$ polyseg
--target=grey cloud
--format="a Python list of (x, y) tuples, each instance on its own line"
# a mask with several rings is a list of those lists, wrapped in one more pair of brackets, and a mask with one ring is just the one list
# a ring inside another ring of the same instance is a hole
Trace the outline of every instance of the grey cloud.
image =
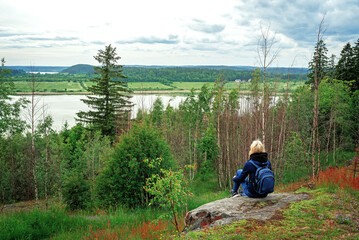
[(19, 49), (28, 48), (28, 46), (22, 45), (6, 45), (8, 46), (3, 46), (0, 48), (5, 49), (9, 49), (10, 48), (15, 49)]
[(75, 37), (61, 37), (58, 36), (54, 37), (28, 37), (24, 38), (24, 40), (37, 41), (68, 41), (79, 40), (79, 38)]
[(205, 45), (197, 45), (192, 48), (192, 49), (200, 51), (218, 51), (218, 48)]
[[(243, 25), (249, 19), (259, 19), (265, 23), (270, 23), (272, 30), (295, 40), (301, 46), (305, 46), (308, 42), (315, 43), (315, 36), (321, 19), (325, 14), (325, 21), (328, 30), (325, 35), (329, 36), (359, 34), (359, 25), (355, 23), (359, 22), (359, 1), (341, 0), (331, 0), (333, 1), (321, 0), (316, 1), (310, 0), (297, 1), (277, 0), (270, 1), (264, 0), (257, 1), (244, 1), (236, 7), (238, 16), (237, 23)], [(252, 28), (258, 28), (258, 26), (251, 25)]]
[(20, 36), (24, 36), (29, 35), (28, 33), (24, 33), (18, 32), (15, 30), (11, 28), (4, 27), (0, 27), (0, 37), (9, 37)]
[(100, 41), (93, 41), (91, 42), (90, 43), (90, 44), (99, 45), (104, 45), (107, 43)]
[(28, 48), (26, 49), (37, 48), (50, 48), (55, 47), (58, 45), (47, 44), (41, 45), (31, 46), (27, 45), (23, 45), (17, 44), (19, 45), (7, 45), (2, 48), (4, 48), (9, 49), (7, 48), (18, 49), (23, 49)]
[(167, 37), (169, 38), (161, 38), (150, 36), (152, 37), (141, 37), (131, 40), (121, 40), (116, 42), (116, 43), (121, 44), (133, 44), (137, 43), (148, 44), (174, 44), (179, 43), (179, 41), (178, 36), (172, 35), (171, 35)]
[(19, 35), (14, 33), (2, 32), (0, 30), (0, 37), (6, 37), (19, 36)]
[(225, 29), (225, 25), (217, 24), (208, 24), (201, 20), (195, 19), (193, 19), (193, 23), (189, 25), (189, 28), (195, 31), (212, 34), (221, 32)]

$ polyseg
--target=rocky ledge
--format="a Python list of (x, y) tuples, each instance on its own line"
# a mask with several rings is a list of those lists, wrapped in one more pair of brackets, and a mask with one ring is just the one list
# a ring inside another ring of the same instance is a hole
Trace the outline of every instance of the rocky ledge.
[(282, 209), (292, 202), (309, 199), (311, 195), (304, 193), (299, 194), (289, 193), (280, 193), (276, 194), (270, 194), (265, 198), (251, 198), (240, 196), (218, 200), (201, 206), (187, 213), (185, 217), (185, 222), (186, 226), (184, 232), (199, 230), (232, 223), (233, 222), (244, 219), (268, 220), (272, 218), (278, 210)]

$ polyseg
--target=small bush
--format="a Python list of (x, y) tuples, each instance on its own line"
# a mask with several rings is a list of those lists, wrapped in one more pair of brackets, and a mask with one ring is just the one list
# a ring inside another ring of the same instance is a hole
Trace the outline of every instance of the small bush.
[(140, 206), (145, 206), (149, 203), (150, 197), (143, 188), (146, 183), (146, 179), (159, 172), (159, 170), (150, 168), (143, 160), (153, 160), (159, 158), (163, 159), (160, 168), (168, 169), (173, 165), (172, 158), (169, 147), (165, 140), (155, 128), (149, 123), (134, 124), (128, 133), (121, 136), (118, 144), (113, 155), (105, 167), (96, 179), (96, 190), (99, 204), (106, 207), (117, 207), (120, 203), (132, 207)]
[(319, 173), (319, 175), (317, 183), (318, 186), (339, 187), (343, 189), (348, 189), (359, 190), (359, 176), (354, 179), (352, 175), (348, 173), (348, 169), (344, 167), (345, 168), (329, 168), (325, 171)]
[(80, 209), (85, 209), (87, 206), (90, 200), (90, 188), (88, 182), (84, 179), (83, 175), (79, 173), (76, 173), (66, 179), (64, 183), (63, 189), (63, 193), (64, 201), (69, 209), (71, 210)]

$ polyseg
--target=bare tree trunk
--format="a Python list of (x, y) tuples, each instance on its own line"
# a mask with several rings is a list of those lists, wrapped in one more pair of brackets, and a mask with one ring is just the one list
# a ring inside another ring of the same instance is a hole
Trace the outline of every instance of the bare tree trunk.
[[(286, 136), (286, 125), (288, 124), (285, 124), (287, 115), (288, 104), (289, 86), (290, 77), (290, 73), (288, 72), (286, 87), (285, 99), (284, 108), (283, 114), (281, 122), (280, 129), (279, 139), (278, 148), (277, 152), (281, 154), (279, 154), (279, 159), (282, 159), (283, 155), (283, 149), (281, 152), (280, 150), (284, 144)], [(293, 60), (291, 67), (293, 67), (294, 62)], [(298, 113), (299, 115), (299, 110)], [(298, 105), (299, 107), (299, 104)]]
[(229, 187), (230, 188), (232, 188), (231, 174), (230, 159), (230, 143), (229, 130), (230, 132), (229, 123), (230, 122), (229, 115), (229, 108), (228, 103), (227, 101), (226, 116), (226, 148), (227, 154), (226, 152), (227, 162), (227, 179)]
[(62, 144), (60, 136), (58, 136), (58, 149), (57, 153), (58, 163), (57, 169), (58, 175), (59, 180), (58, 185), (59, 200), (62, 201), (62, 150)]
[(43, 114), (44, 129), (45, 147), (45, 164), (44, 168), (45, 172), (44, 177), (44, 188), (46, 204), (47, 206), (48, 194), (48, 190), (47, 186), (48, 184), (48, 180), (49, 164), (50, 152), (48, 144), (48, 132), (47, 125), (45, 122), (45, 117), (46, 115), (45, 110), (45, 106), (42, 107), (43, 111), (42, 116)]
[[(192, 149), (191, 144), (191, 131), (189, 127), (188, 136), (189, 152), (189, 164), (192, 165), (192, 151), (191, 147)], [(193, 171), (190, 167), (189, 172), (190, 180), (192, 180), (192, 177)]]
[(315, 70), (315, 91), (315, 95), (314, 112), (313, 120), (312, 137), (312, 171), (313, 179), (315, 178), (316, 174), (316, 136), (318, 120), (318, 93), (317, 82), (316, 67)]
[(312, 161), (313, 179), (314, 181), (317, 174), (317, 171), (319, 171), (319, 166), (315, 166), (319, 164), (319, 152), (318, 155), (318, 160), (316, 163), (316, 150), (320, 148), (318, 139), (318, 117), (319, 113), (318, 98), (319, 98), (318, 93), (319, 84), (318, 73), (318, 66), (319, 46), (318, 48), (319, 43), (322, 38), (323, 32), (324, 16), (319, 26), (317, 36), (316, 57), (314, 65), (314, 88), (315, 96), (314, 105), (313, 118), (312, 139)]
[(262, 139), (264, 146), (266, 143), (266, 138), (265, 134), (266, 130), (266, 116), (265, 116), (267, 104), (266, 99), (266, 81), (267, 71), (266, 73), (267, 68), (271, 65), (278, 55), (279, 51), (280, 50), (276, 50), (272, 55), (272, 48), (275, 43), (275, 34), (272, 35), (270, 32), (270, 25), (265, 29), (264, 30), (261, 24), (261, 37), (258, 44), (257, 51), (259, 59), (259, 62), (263, 70), (263, 80), (262, 103), (262, 112), (261, 117), (262, 123), (261, 127), (262, 133)]
[[(199, 123), (198, 122), (199, 113), (197, 113), (198, 115), (195, 117), (197, 118), (195, 123), (195, 127), (194, 144), (194, 163), (198, 168), (197, 163), (197, 149), (198, 133), (198, 127)], [(194, 169), (193, 172), (192, 180), (194, 177), (194, 175), (196, 171), (196, 169)]]
[(326, 160), (328, 163), (329, 159), (329, 151), (330, 139), (331, 133), (333, 122), (333, 109), (331, 112), (329, 123), (329, 128), (327, 136), (327, 140), (326, 153)]
[[(319, 138), (319, 133), (318, 122), (317, 123), (316, 125), (317, 129), (317, 135), (316, 133), (317, 140), (316, 138), (318, 150), (317, 166), (317, 173), (319, 173), (321, 165), (320, 167), (320, 158), (321, 148)], [(318, 119), (316, 120), (318, 121)]]
[[(333, 162), (335, 165), (336, 161), (336, 127), (335, 120), (334, 118), (334, 123), (333, 138)], [(335, 119), (335, 116), (334, 117)]]
[[(220, 132), (221, 132), (220, 121), (221, 110), (222, 94), (222, 85), (221, 85), (219, 91), (219, 100), (217, 118), (217, 138), (218, 146), (221, 147)], [(223, 166), (223, 153), (221, 150), (219, 155), (218, 162), (219, 160), (218, 170), (219, 174), (218, 175), (220, 188), (222, 189), (223, 187)], [(222, 84), (221, 82), (219, 83)]]
[(275, 115), (274, 110), (272, 114), (273, 118), (272, 116), (271, 132), (270, 148), (270, 153), (269, 151), (270, 157), (271, 159), (273, 155), (273, 145), (274, 133), (274, 129)]
[(38, 203), (38, 185), (36, 173), (36, 158), (35, 153), (36, 155), (35, 142), (35, 133), (37, 118), (37, 114), (38, 110), (37, 108), (38, 102), (35, 98), (35, 94), (36, 88), (39, 85), (35, 82), (35, 78), (33, 75), (30, 83), (31, 89), (31, 104), (29, 112), (29, 116), (31, 129), (31, 151), (30, 155), (31, 159), (31, 171), (33, 180), (34, 188), (34, 192), (36, 203)]

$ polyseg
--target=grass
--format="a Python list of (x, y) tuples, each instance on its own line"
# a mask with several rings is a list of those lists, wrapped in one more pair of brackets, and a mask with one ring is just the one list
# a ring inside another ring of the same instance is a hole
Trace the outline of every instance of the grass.
[(119, 208), (119, 209), (110, 211), (105, 213), (104, 212), (95, 214), (92, 213), (80, 212), (76, 215), (85, 218), (90, 219), (87, 225), (76, 229), (75, 231), (62, 233), (53, 237), (52, 239), (129, 239), (143, 239), (144, 236), (147, 239), (154, 239), (164, 232), (164, 231), (173, 232), (174, 228), (169, 223), (164, 221), (157, 223), (152, 221), (162, 215), (163, 211), (151, 208), (143, 209), (132, 209)]
[[(128, 84), (129, 88), (133, 91), (174, 91), (172, 92), (181, 91), (189, 91), (193, 89), (198, 92), (204, 84), (207, 84), (210, 89), (213, 89), (215, 83), (211, 82), (174, 82), (170, 85), (165, 85), (159, 82), (129, 82)], [(86, 92), (88, 87), (95, 83), (89, 81), (79, 82), (68, 81), (52, 82), (48, 82), (44, 81), (42, 82), (36, 82), (36, 92), (58, 92), (77, 93)], [(250, 83), (245, 82), (241, 83), (229, 82), (225, 84), (224, 88), (227, 92), (234, 88), (240, 88), (241, 91), (250, 91)], [(15, 81), (15, 92), (31, 92), (31, 87), (29, 82), (21, 81)], [(274, 87), (274, 91), (282, 93), (285, 92), (286, 86), (286, 82), (274, 83), (270, 82), (269, 85), (270, 87)], [(304, 84), (304, 82), (290, 82), (290, 87), (289, 91), (293, 92), (295, 88), (299, 86)]]
[(134, 91), (143, 91), (160, 90), (174, 90), (174, 88), (170, 86), (165, 85), (159, 82), (129, 82), (128, 85), (129, 88)]
[[(164, 210), (153, 208), (135, 209), (119, 208), (115, 210), (103, 211), (87, 211), (67, 212), (63, 205), (57, 204), (56, 208), (48, 210), (41, 210), (37, 209), (25, 212), (15, 213), (7, 213), (0, 215), (0, 239), (44, 239), (48, 238), (60, 240), (65, 239), (155, 239), (166, 238), (177, 233), (173, 224), (167, 221), (157, 221), (161, 215), (165, 214)], [(193, 209), (208, 202), (230, 196), (227, 192), (217, 190), (216, 177), (212, 176), (206, 176), (207, 182), (199, 178), (195, 179), (191, 187), (194, 194), (188, 201), (188, 205), (189, 209)], [(182, 212), (182, 219), (186, 212)], [(184, 226), (181, 220), (182, 228)]]
[(88, 225), (89, 221), (83, 218), (79, 217), (72, 217), (68, 215), (66, 211), (58, 209), (54, 209), (46, 211), (37, 210), (37, 209), (30, 212), (26, 212), (2, 215), (0, 217), (0, 239), (41, 239), (48, 238), (57, 234), (65, 232), (69, 232), (73, 231), (78, 228)]
[[(79, 82), (69, 82), (65, 81), (67, 82), (38, 82), (34, 85), (36, 85), (36, 92), (77, 92), (86, 91), (81, 86)], [(14, 82), (15, 86), (16, 92), (31, 92), (31, 86), (29, 82), (23, 82), (19, 81), (21, 82)]]
[(185, 90), (189, 91), (193, 89), (197, 91), (201, 89), (204, 84), (207, 84), (210, 89), (212, 89), (214, 85), (214, 83), (198, 82), (173, 82), (172, 85), (173, 86), (177, 89), (180, 90)]

